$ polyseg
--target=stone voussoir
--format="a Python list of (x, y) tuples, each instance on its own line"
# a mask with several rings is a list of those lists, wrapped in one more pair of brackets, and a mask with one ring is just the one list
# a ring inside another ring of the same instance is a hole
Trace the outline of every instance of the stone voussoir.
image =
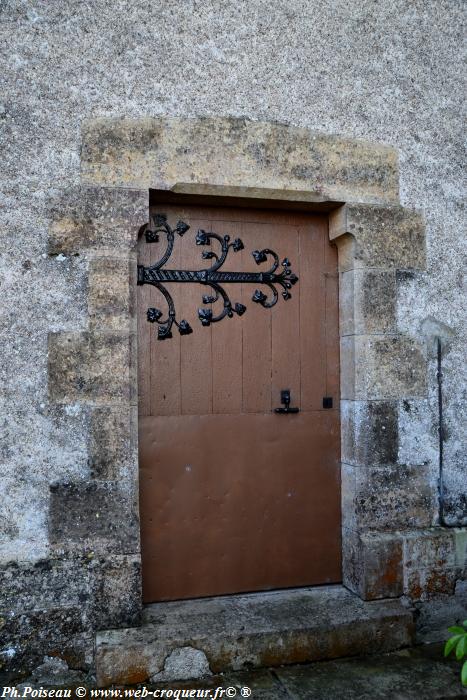
[(212, 673), (256, 667), (273, 666), (366, 653), (376, 653), (406, 646), (411, 643), (413, 628), (412, 615), (398, 600), (364, 603), (341, 586), (330, 586), (317, 589), (305, 589), (153, 604), (145, 609), (142, 628), (136, 629), (109, 630), (98, 633), (96, 641), (96, 668), (98, 685), (104, 687), (113, 684), (127, 684), (162, 679), (170, 681), (170, 670), (174, 652), (196, 658), (192, 667), (187, 663), (183, 665), (187, 679), (199, 676), (200, 651), (204, 656)]

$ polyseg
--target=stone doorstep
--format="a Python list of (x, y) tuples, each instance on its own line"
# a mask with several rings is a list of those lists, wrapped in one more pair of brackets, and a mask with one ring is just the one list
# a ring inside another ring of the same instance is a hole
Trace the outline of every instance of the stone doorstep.
[(151, 604), (145, 607), (142, 627), (103, 631), (96, 635), (96, 673), (98, 687), (164, 681), (187, 680), (229, 671), (278, 666), (327, 659), (392, 651), (412, 644), (414, 626), (411, 612), (396, 599), (365, 602), (342, 586), (324, 586)]

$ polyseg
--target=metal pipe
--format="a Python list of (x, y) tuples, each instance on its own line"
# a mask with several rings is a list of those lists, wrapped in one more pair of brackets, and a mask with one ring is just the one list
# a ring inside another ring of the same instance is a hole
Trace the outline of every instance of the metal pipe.
[(437, 376), (438, 398), (438, 424), (439, 446), (439, 469), (438, 490), (439, 512), (439, 519), (440, 525), (445, 525), (444, 518), (444, 476), (443, 472), (444, 462), (444, 439), (443, 416), (443, 406), (442, 383), (443, 378), (442, 371), (442, 348), (441, 339), (438, 335), (437, 340)]

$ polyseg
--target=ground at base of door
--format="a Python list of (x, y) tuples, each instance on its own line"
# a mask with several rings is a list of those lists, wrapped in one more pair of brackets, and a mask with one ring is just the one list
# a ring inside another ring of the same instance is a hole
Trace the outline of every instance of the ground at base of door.
[[(379, 655), (316, 662), (307, 664), (239, 672), (228, 672), (204, 679), (182, 682), (162, 683), (120, 687), (121, 697), (129, 697), (129, 691), (149, 691), (145, 698), (164, 697), (161, 693), (153, 695), (154, 691), (173, 691), (164, 696), (177, 698), (176, 690), (211, 690), (211, 698), (215, 697), (216, 688), (224, 688), (224, 694), (216, 697), (228, 697), (225, 692), (229, 687), (230, 697), (250, 697), (254, 700), (450, 700), (467, 698), (467, 688), (462, 688), (460, 680), (461, 662), (443, 658), (443, 644), (433, 644), (410, 648)], [(89, 677), (67, 686), (72, 689), (72, 698), (81, 697), (91, 697), (90, 690), (97, 688)], [(17, 689), (21, 690), (26, 686), (54, 688), (65, 688), (66, 684), (39, 683), (25, 680)], [(102, 697), (117, 697), (118, 687), (102, 689)], [(74, 693), (79, 682), (81, 695)], [(86, 696), (82, 694), (83, 687), (87, 689)]]
[(235, 697), (242, 698), (242, 689), (247, 688), (251, 690), (251, 698), (255, 700), (449, 700), (467, 698), (467, 688), (462, 688), (460, 678), (461, 662), (443, 658), (443, 645), (437, 644), (411, 648), (376, 656), (350, 658), (269, 669), (260, 669), (239, 673), (231, 672), (203, 681), (167, 684), (153, 684), (150, 689), (167, 689), (233, 687), (237, 691)]

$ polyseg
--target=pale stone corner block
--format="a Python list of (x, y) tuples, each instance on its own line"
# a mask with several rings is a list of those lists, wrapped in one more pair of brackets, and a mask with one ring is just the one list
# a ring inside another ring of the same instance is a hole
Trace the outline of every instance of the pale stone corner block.
[(424, 530), (415, 530), (403, 535), (404, 545), (404, 592), (412, 598), (419, 600), (427, 600), (442, 594), (453, 595), (457, 579), (463, 575), (458, 566), (458, 555), (455, 529), (436, 527)]
[(94, 255), (126, 255), (135, 248), (140, 228), (148, 221), (149, 193), (147, 189), (117, 189), (102, 187), (80, 185), (66, 188), (48, 202), (49, 223), (48, 250), (50, 255), (64, 254), (70, 255), (90, 252)]
[(131, 364), (133, 334), (127, 332), (101, 331), (60, 332), (50, 333), (48, 339), (49, 381), (49, 399), (55, 403), (87, 403), (96, 404), (131, 403), (135, 389), (132, 387)]
[(340, 342), (341, 364), (341, 399), (394, 399), (427, 396), (427, 372), (426, 347), (412, 338), (398, 335), (357, 335), (342, 337)]
[(342, 464), (342, 477), (343, 527), (361, 532), (370, 531), (403, 531), (413, 528), (426, 528), (432, 525), (435, 502), (433, 490), (430, 481), (429, 467), (425, 465), (419, 466), (394, 465), (386, 466), (359, 466)]
[(341, 400), (342, 443), (341, 450), (342, 461), (350, 465), (361, 466), (385, 466), (397, 464), (399, 435), (398, 406), (397, 401), (391, 400), (367, 401)]
[[(426, 255), (425, 222), (420, 212), (400, 206), (383, 206), (368, 204), (354, 204), (350, 203), (330, 212), (329, 238), (336, 241), (342, 260), (340, 264), (341, 271), (357, 268), (375, 268), (408, 270), (415, 269), (422, 270), (426, 269)], [(354, 239), (352, 243), (348, 240), (348, 236)]]
[(396, 533), (369, 533), (365, 534), (343, 528), (343, 584), (365, 600), (374, 600), (384, 598), (398, 597), (402, 595), (404, 587), (403, 574), (403, 544), (402, 537)]
[(99, 555), (138, 553), (140, 548), (139, 522), (136, 506), (133, 498), (129, 498), (127, 493), (121, 482), (101, 481), (89, 481), (85, 482), (68, 482), (53, 484), (50, 490), (50, 499), (48, 520), (49, 540), (52, 547), (77, 552), (88, 549)]
[(104, 118), (85, 120), (82, 126), (82, 179), (85, 183), (119, 187), (171, 189), (178, 183), (238, 187), (259, 187), (274, 190), (289, 190), (318, 192), (331, 201), (366, 201), (378, 203), (397, 203), (399, 195), (398, 153), (393, 147), (360, 140), (328, 135), (282, 124), (259, 122), (227, 117), (194, 119), (180, 118), (150, 118), (132, 119)]
[(136, 480), (138, 464), (137, 440), (138, 430), (138, 412), (135, 406), (101, 406), (92, 408), (90, 420), (89, 465), (92, 479), (101, 480)]
[(340, 331), (341, 336), (357, 334), (375, 334), (392, 333), (396, 332), (397, 318), (396, 307), (397, 303), (396, 280), (396, 274), (394, 270), (377, 269), (351, 269), (340, 273), (339, 299)]
[(136, 282), (136, 261), (128, 255), (122, 258), (113, 258), (103, 257), (91, 258), (89, 263), (88, 280), (88, 308), (90, 327), (99, 329), (124, 330), (136, 330), (136, 320), (134, 310), (134, 290)]

